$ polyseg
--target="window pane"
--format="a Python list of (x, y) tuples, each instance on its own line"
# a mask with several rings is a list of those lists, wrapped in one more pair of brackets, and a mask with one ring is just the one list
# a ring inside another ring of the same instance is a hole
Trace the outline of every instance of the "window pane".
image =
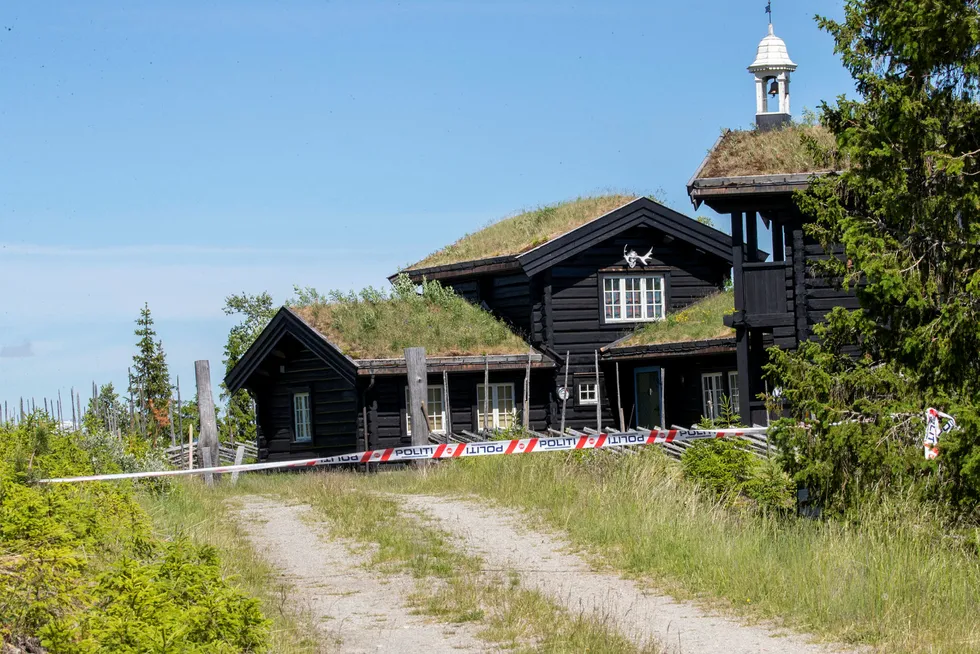
[(641, 307), (642, 305), (642, 283), (643, 279), (638, 277), (625, 278), (625, 318), (628, 320), (635, 320), (642, 317)]
[(615, 278), (609, 277), (604, 279), (603, 286), (603, 301), (605, 318), (608, 320), (617, 320), (621, 319), (621, 305), (620, 278)]
[(441, 386), (428, 386), (427, 408), (430, 431), (437, 432), (444, 431), (445, 427), (444, 422), (443, 390)]
[(728, 373), (729, 387), (730, 390), (729, 397), (730, 402), (733, 412), (738, 412), (739, 408), (739, 399), (738, 376), (737, 371), (732, 371)]
[(311, 422), (309, 398), (309, 393), (298, 393), (293, 395), (294, 407), (294, 441), (311, 441)]

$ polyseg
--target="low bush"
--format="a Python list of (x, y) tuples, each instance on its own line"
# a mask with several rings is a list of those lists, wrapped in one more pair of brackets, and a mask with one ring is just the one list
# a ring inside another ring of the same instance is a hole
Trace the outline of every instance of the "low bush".
[(751, 453), (744, 444), (732, 439), (697, 441), (683, 453), (681, 461), (685, 477), (711, 491), (730, 505), (742, 504), (747, 499), (763, 510), (785, 510), (793, 507), (793, 481), (773, 461), (763, 460)]
[(39, 477), (121, 472), (123, 464), (139, 465), (139, 457), (130, 460), (98, 438), (61, 430), (36, 415), (16, 428), (0, 427), (0, 642), (38, 642), (52, 652), (262, 652), (267, 636), (267, 625), (256, 604), (219, 576), (215, 552), (183, 540), (167, 543), (154, 536), (148, 517), (136, 501), (131, 483), (37, 484)]

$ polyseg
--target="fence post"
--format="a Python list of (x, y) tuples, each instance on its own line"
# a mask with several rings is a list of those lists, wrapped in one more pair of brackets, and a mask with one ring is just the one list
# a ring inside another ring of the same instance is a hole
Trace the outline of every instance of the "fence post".
[(193, 470), (194, 465), (193, 430), (193, 424), (189, 424), (188, 435), (188, 470)]
[[(198, 407), (200, 421), (199, 444), (202, 455), (202, 462), (209, 460), (216, 463), (218, 459), (218, 443), (215, 410), (211, 389), (211, 382), (209, 364), (208, 360), (197, 360), (195, 366)], [(206, 459), (204, 452), (207, 451)]]
[(598, 352), (596, 349), (595, 354), (595, 380), (596, 402), (597, 431), (601, 433), (602, 429), (601, 420), (601, 411), (600, 382), (600, 375), (598, 357)]
[(405, 348), (409, 402), (408, 414), (411, 418), (411, 425), (412, 429), (411, 440), (414, 447), (428, 444), (429, 431), (426, 412), (427, 392), (427, 373), (425, 353), (425, 349), (420, 347)]
[(565, 430), (565, 420), (567, 399), (571, 391), (568, 388), (568, 377), (570, 357), (570, 352), (567, 351), (565, 359), (564, 382), (563, 386), (564, 394), (562, 401), (561, 425), (560, 431), (564, 436)]
[[(234, 464), (237, 466), (242, 464), (244, 458), (245, 452), (245, 445), (239, 445), (237, 449)], [(231, 484), (234, 485), (236, 484), (238, 479), (239, 474), (238, 470), (231, 473)]]

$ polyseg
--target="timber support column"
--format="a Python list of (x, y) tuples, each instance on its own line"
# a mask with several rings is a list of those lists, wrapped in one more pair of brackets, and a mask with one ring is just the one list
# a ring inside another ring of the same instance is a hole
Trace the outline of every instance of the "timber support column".
[(413, 446), (422, 446), (428, 444), (429, 430), (426, 412), (427, 392), (427, 373), (425, 349), (419, 347), (405, 348), (408, 389), (408, 401), (407, 414), (411, 419), (411, 441)]
[[(751, 398), (750, 375), (749, 339), (745, 322), (744, 287), (743, 265), (745, 258), (743, 239), (743, 221), (745, 214), (741, 212), (731, 213), (732, 225), (733, 286), (735, 312), (734, 323), (736, 338), (737, 369), (739, 392), (739, 404), (737, 408), (742, 424), (748, 424), (751, 419)], [(754, 214), (749, 215), (754, 219)]]

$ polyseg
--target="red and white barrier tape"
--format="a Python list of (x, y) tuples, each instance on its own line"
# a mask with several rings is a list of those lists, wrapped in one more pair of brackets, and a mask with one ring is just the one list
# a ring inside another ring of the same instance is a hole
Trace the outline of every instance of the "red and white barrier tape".
[(219, 467), (84, 476), (78, 477), (43, 479), (40, 483), (57, 483), (179, 476), (211, 473), (216, 474), (252, 471), (370, 463), (388, 463), (436, 459), (578, 450), (630, 446), (638, 446), (723, 437), (764, 434), (767, 428), (756, 428), (709, 430), (643, 430), (611, 434), (559, 437), (538, 437), (522, 439), (396, 447), (306, 460), (234, 465)]

